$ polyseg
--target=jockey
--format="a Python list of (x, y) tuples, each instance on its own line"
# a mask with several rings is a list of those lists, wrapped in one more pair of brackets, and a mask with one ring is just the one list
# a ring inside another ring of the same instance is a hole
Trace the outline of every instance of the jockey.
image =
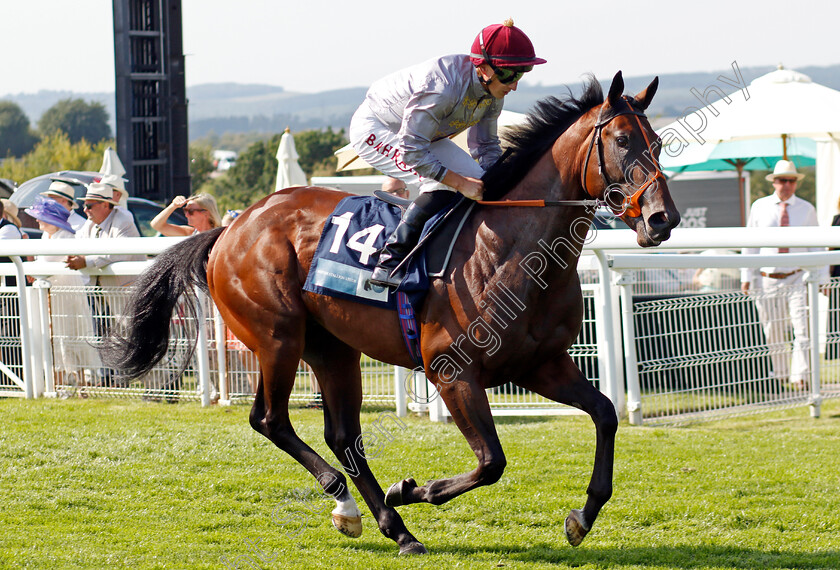
[[(456, 191), (471, 199), (481, 199), (484, 189), (481, 176), (502, 154), (497, 133), (497, 121), (502, 109), (504, 96), (516, 89), (522, 76), (544, 60), (535, 56), (533, 45), (526, 35), (509, 21), (485, 27), (474, 40), (470, 55), (449, 55), (402, 70), (375, 82), (367, 92), (365, 100), (354, 114), (349, 131), (350, 141), (359, 156), (376, 169), (419, 189), (420, 195), (406, 210), (394, 233), (388, 238), (369, 282), (375, 285), (397, 287), (404, 277), (404, 270), (392, 275), (393, 271), (416, 244), (425, 222), (434, 214), (453, 200)], [(471, 127), (468, 137), (469, 155), (449, 139), (455, 135)]]

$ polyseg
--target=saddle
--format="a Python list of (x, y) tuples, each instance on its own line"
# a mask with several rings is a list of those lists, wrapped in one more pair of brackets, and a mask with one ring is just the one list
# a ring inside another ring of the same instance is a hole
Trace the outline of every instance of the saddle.
[[(409, 254), (406, 259), (410, 261), (415, 255), (422, 252), (425, 256), (426, 274), (431, 277), (441, 277), (448, 266), (454, 244), (476, 203), (459, 195), (453, 205), (429, 220), (417, 245)], [(375, 197), (399, 208), (404, 211), (413, 201), (377, 189), (374, 193)]]

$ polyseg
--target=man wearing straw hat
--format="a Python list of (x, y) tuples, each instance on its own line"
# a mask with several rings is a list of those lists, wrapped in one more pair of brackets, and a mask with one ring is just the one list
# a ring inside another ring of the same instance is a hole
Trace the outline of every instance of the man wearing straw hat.
[[(827, 268), (809, 270), (781, 265), (746, 269), (742, 270), (742, 290), (746, 292), (759, 289), (756, 302), (759, 317), (769, 347), (774, 377), (782, 387), (789, 383), (791, 388), (803, 389), (808, 386), (810, 377), (808, 329), (808, 303), (805, 279), (809, 273), (814, 273), (821, 283), (828, 282)], [(765, 178), (773, 184), (774, 194), (757, 199), (752, 205), (746, 227), (760, 228), (794, 226), (818, 226), (817, 215), (813, 205), (795, 195), (797, 185), (806, 175), (797, 172), (794, 162), (780, 159), (775, 166), (774, 172)], [(823, 250), (819, 248), (782, 248), (744, 248), (741, 253), (769, 255)], [(793, 331), (793, 350), (792, 361), (788, 353), (787, 332), (792, 325)]]
[[(76, 234), (76, 239), (113, 239), (125, 237), (139, 237), (139, 232), (133, 221), (116, 216), (116, 204), (112, 188), (109, 184), (91, 183), (84, 198), (84, 209), (89, 218)], [(109, 321), (121, 314), (124, 300), (122, 295), (111, 296), (109, 290), (127, 286), (135, 280), (134, 276), (102, 276), (94, 276), (92, 284), (104, 289), (94, 291), (88, 298), (93, 312), (94, 328), (99, 337), (105, 336), (110, 325)], [(144, 255), (105, 254), (107, 255), (71, 255), (66, 258), (66, 266), (71, 269), (95, 268), (100, 269), (116, 261), (135, 261), (144, 259)], [(111, 384), (112, 370), (104, 369), (103, 379), (106, 386)]]
[[(140, 237), (137, 227), (129, 219), (116, 215), (115, 211), (117, 204), (114, 198), (113, 189), (110, 185), (101, 183), (91, 183), (88, 187), (87, 193), (84, 199), (84, 209), (89, 218), (77, 233), (75, 237), (80, 239), (99, 238)], [(75, 255), (66, 257), (66, 266), (72, 269), (93, 268), (100, 269), (116, 261), (127, 261), (144, 260), (144, 255)], [(97, 276), (95, 284), (103, 286), (125, 286), (134, 281), (135, 277), (131, 276)]]

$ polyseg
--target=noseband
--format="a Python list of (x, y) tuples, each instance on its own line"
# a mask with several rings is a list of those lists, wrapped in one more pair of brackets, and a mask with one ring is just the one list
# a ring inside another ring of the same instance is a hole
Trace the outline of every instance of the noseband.
[(612, 184), (604, 168), (605, 163), (602, 136), (602, 129), (618, 116), (627, 115), (634, 115), (647, 147), (647, 152), (655, 169), (654, 175), (650, 177), (631, 196), (622, 193), (621, 204), (611, 204), (611, 200), (605, 195), (606, 204), (617, 213), (625, 214), (631, 217), (637, 217), (641, 215), (641, 207), (638, 202), (646, 189), (659, 178), (666, 179), (653, 155), (650, 142), (639, 117), (647, 117), (644, 113), (633, 109), (628, 96), (621, 97), (627, 105), (627, 110), (612, 113), (602, 118), (603, 106), (599, 111), (598, 119), (594, 128), (594, 132), (587, 151), (582, 174), (582, 186), (586, 194), (592, 195), (587, 188), (586, 180), (590, 158), (594, 145), (597, 149), (598, 171), (604, 183), (604, 187), (608, 193)]

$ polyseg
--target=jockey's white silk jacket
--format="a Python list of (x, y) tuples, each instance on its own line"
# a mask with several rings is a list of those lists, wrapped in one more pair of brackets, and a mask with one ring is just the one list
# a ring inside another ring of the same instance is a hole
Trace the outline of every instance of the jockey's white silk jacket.
[(401, 70), (375, 82), (367, 92), (365, 102), (356, 113), (369, 113), (391, 131), (398, 134), (403, 161), (422, 175), (441, 182), (447, 170), (428, 149), (431, 142), (453, 136), (471, 127), (468, 137), (468, 144), (471, 155), (485, 171), (502, 155), (497, 132), (497, 121), (503, 107), (503, 100), (496, 99), (486, 91), (480, 82), (476, 68), (466, 55), (448, 55)]

